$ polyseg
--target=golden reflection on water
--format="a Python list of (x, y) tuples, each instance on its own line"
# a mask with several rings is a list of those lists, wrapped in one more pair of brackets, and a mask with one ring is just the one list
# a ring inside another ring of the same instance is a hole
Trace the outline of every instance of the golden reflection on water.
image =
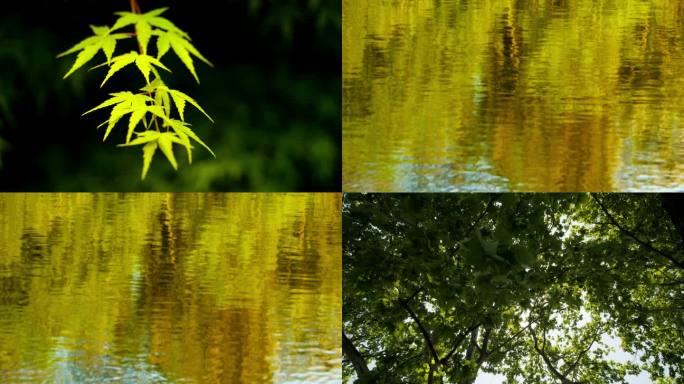
[(684, 189), (684, 2), (677, 0), (419, 0), (343, 0), (343, 186), (345, 191), (443, 191), (450, 190), (581, 191), (606, 191)]
[(341, 198), (339, 194), (0, 194), (0, 377), (3, 383), (38, 382), (63, 383), (266, 383), (341, 382), (341, 263), (340, 222)]

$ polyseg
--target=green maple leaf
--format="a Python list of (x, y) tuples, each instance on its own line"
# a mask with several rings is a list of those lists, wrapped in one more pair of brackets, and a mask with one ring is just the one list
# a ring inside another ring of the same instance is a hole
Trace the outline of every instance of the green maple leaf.
[(171, 49), (175, 52), (178, 57), (188, 69), (199, 84), (199, 79), (196, 73), (192, 58), (193, 55), (198, 58), (213, 68), (213, 64), (202, 55), (191, 43), (188, 37), (178, 33), (177, 31), (172, 30), (164, 32), (164, 31), (157, 30), (152, 33), (157, 34), (157, 58), (160, 59)]
[(146, 132), (139, 133), (137, 138), (129, 143), (125, 144), (121, 144), (118, 146), (131, 146), (145, 144), (143, 147), (143, 168), (141, 178), (144, 180), (149, 169), (150, 164), (155, 152), (158, 147), (157, 140), (161, 132), (153, 131), (144, 131)]
[(135, 63), (138, 68), (145, 78), (147, 83), (149, 84), (149, 74), (153, 69), (153, 65), (170, 72), (170, 70), (159, 61), (153, 57), (133, 51), (114, 57), (111, 61), (111, 66), (105, 78), (101, 84), (101, 86), (114, 74), (130, 64)]
[(152, 159), (157, 148), (159, 148), (176, 171), (178, 167), (178, 165), (173, 152), (173, 143), (184, 145), (183, 140), (174, 133), (172, 132), (159, 132), (150, 130), (138, 134), (137, 138), (128, 143), (117, 145), (121, 147), (140, 145), (145, 144), (143, 148), (143, 164), (142, 179), (144, 179), (149, 168)]
[(137, 137), (133, 140), (128, 143), (120, 144), (117, 146), (123, 147), (128, 146), (132, 146), (144, 144), (154, 141), (156, 141), (161, 133), (157, 131), (153, 130), (143, 131), (145, 132), (136, 133)]
[(213, 123), (213, 120), (199, 105), (196, 101), (187, 95), (179, 91), (170, 89), (168, 90), (176, 106), (182, 121), (184, 121), (184, 112), (185, 102), (189, 103), (199, 110), (201, 112)]
[(102, 124), (108, 124), (103, 140), (104, 142), (117, 122), (127, 114), (131, 114), (129, 119), (128, 130), (126, 138), (126, 143), (130, 142), (132, 134), (139, 123), (147, 113), (152, 113), (153, 115), (165, 118), (162, 108), (156, 105), (149, 105), (148, 102), (155, 102), (150, 96), (143, 94), (134, 94), (128, 91), (109, 94), (112, 97), (99, 105), (85, 112), (83, 115), (87, 114), (96, 110), (111, 106), (113, 106), (108, 120)]
[(130, 25), (134, 25), (138, 42), (143, 55), (147, 53), (147, 47), (152, 34), (153, 27), (159, 28), (169, 31), (173, 31), (181, 36), (188, 37), (187, 33), (178, 28), (169, 20), (159, 16), (169, 8), (160, 8), (142, 14), (138, 14), (130, 12), (120, 12), (114, 13), (120, 17), (112, 27), (113, 31)]
[(178, 111), (181, 121), (184, 121), (184, 113), (186, 102), (192, 105), (205, 115), (211, 122), (214, 122), (212, 118), (206, 113), (196, 101), (186, 94), (177, 90), (168, 88), (158, 77), (151, 83), (140, 90), (150, 93), (155, 93), (155, 99), (156, 103), (162, 105), (167, 115), (170, 115), (171, 105), (170, 101), (172, 99)]
[(148, 143), (143, 146), (143, 167), (141, 179), (144, 180), (149, 169), (150, 164), (158, 145), (156, 141), (153, 141)]
[(102, 50), (107, 59), (107, 65), (111, 62), (112, 56), (115, 49), (117, 40), (131, 37), (127, 34), (123, 33), (112, 34), (112, 29), (106, 26), (95, 26), (91, 25), (90, 27), (95, 34), (83, 40), (66, 51), (61, 53), (56, 57), (62, 57), (80, 51), (73, 65), (63, 78), (67, 77), (92, 59), (96, 55), (98, 51)]
[(182, 121), (177, 120), (173, 119), (167, 119), (166, 124), (172, 128), (178, 135), (185, 135), (191, 138), (195, 141), (201, 145), (210, 152), (212, 156), (216, 157), (214, 153), (195, 133), (191, 128), (189, 128), (190, 125)]
[(155, 102), (157, 105), (161, 105), (164, 110), (166, 115), (170, 117), (171, 111), (171, 101), (170, 96), (168, 92), (168, 88), (158, 76), (154, 81), (149, 84), (140, 90), (150, 94), (154, 93)]

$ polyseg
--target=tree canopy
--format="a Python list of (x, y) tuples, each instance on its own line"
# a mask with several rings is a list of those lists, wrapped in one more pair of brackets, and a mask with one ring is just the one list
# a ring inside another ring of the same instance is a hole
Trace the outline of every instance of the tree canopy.
[[(503, 375), (507, 383), (625, 383), (627, 377), (646, 370), (656, 383), (676, 383), (684, 377), (684, 243), (684, 199), (681, 195), (595, 194), (447, 194), (407, 195), (357, 194), (345, 196), (343, 212), (343, 344), (345, 381), (400, 383), (473, 383), (481, 371)], [(633, 361), (618, 361), (611, 353), (610, 340), (619, 340), (624, 351), (639, 357)]]

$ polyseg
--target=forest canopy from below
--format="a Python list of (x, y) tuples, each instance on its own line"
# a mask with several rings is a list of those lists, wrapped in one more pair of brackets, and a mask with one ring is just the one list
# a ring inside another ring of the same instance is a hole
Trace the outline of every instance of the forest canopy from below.
[[(678, 383), (684, 375), (684, 245), (684, 196), (668, 194), (434, 194), (422, 195), (346, 194), (343, 205), (343, 356), (345, 382), (366, 383), (473, 383), (482, 372), (504, 376), (506, 383), (626, 383), (628, 378), (647, 371), (654, 383)], [(619, 340), (623, 351), (636, 356), (632, 361), (618, 362), (611, 357), (610, 339)]]

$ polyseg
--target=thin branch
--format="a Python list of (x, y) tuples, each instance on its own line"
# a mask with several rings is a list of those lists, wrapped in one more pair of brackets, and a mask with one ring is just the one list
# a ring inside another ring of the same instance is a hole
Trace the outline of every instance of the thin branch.
[(514, 340), (518, 337), (526, 330), (530, 328), (531, 324), (528, 324), (528, 325), (509, 338), (505, 341), (499, 344), (495, 347), (486, 353), (490, 355), (496, 352)]
[(391, 370), (395, 370), (405, 365), (409, 362), (422, 356), (423, 356), (423, 352), (421, 352), (419, 353), (408, 357), (402, 361), (396, 364), (396, 365), (389, 368)]
[(414, 321), (417, 325), (421, 333), (427, 344), (435, 363), (438, 363), (440, 360), (435, 348), (431, 340), (428, 332), (422, 324), (419, 319), (417, 315), (412, 311), (407, 302), (403, 300), (399, 300), (400, 305), (407, 311), (409, 315)]
[[(468, 238), (470, 235), (487, 213), (493, 204), (496, 200), (495, 196), (490, 193), (490, 198), (485, 208), (471, 225), (465, 234), (464, 238)], [(453, 258), (453, 253), (458, 251), (461, 245), (457, 243), (452, 251), (451, 255)]]
[(567, 377), (557, 370), (553, 363), (546, 353), (545, 351), (546, 345), (546, 330), (543, 331), (543, 343), (541, 348), (539, 348), (538, 340), (534, 331), (530, 326), (529, 330), (534, 342), (534, 349), (541, 357), (549, 370), (562, 384), (584, 384), (581, 382), (575, 382), (568, 379)]
[(579, 353), (576, 359), (573, 363), (569, 365), (567, 369), (564, 370), (563, 375), (566, 376), (575, 370), (581, 358), (588, 353), (591, 348), (595, 343), (598, 339), (601, 334), (602, 329), (599, 326), (596, 333), (589, 344), (584, 350)]
[(442, 360), (442, 364), (446, 363), (449, 359), (456, 351), (462, 343), (467, 335), (469, 334), (475, 329), (481, 325), (481, 323), (477, 322), (457, 337), (453, 347), (452, 348)]
[(684, 269), (684, 263), (680, 262), (673, 257), (667, 253), (661, 250), (654, 247), (650, 242), (644, 241), (640, 239), (632, 232), (618, 223), (614, 216), (610, 214), (610, 213), (603, 203), (593, 194), (591, 194), (592, 197), (600, 207), (605, 214), (614, 226), (618, 228), (622, 232), (631, 238), (639, 244), (647, 249), (660, 255), (668, 259), (678, 267)]
[(490, 198), (488, 203), (484, 210), (481, 213), (472, 224), (466, 233), (466, 237), (468, 237), (473, 230), (474, 230), (477, 225), (484, 217), (489, 210), (490, 208), (496, 200), (496, 198), (493, 198), (490, 194)]
[(141, 13), (141, 10), (137, 2), (137, 0), (130, 0), (131, 11), (134, 13), (139, 14)]
[(423, 289), (423, 287), (421, 286), (412, 294), (407, 299), (403, 300), (407, 303), (411, 302), (413, 298), (419, 294)]

